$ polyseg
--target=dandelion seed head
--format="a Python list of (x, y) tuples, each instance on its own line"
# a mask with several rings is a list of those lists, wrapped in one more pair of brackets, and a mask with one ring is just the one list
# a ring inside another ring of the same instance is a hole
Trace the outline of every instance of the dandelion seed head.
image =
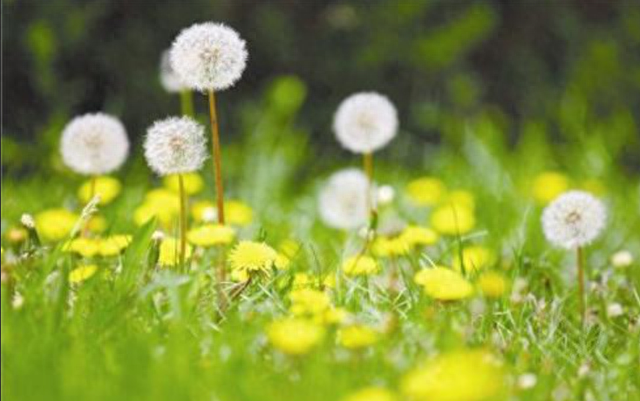
[(245, 42), (235, 30), (223, 24), (210, 22), (195, 24), (183, 30), (174, 41), (170, 53), (171, 66), (182, 82), (190, 88), (201, 91), (215, 90), (220, 91), (233, 86), (240, 78), (245, 68), (248, 55)]
[(161, 56), (159, 76), (160, 82), (162, 86), (167, 92), (172, 93), (178, 93), (188, 88), (182, 81), (171, 65), (170, 52), (169, 50), (165, 50)]
[(362, 92), (350, 96), (341, 103), (334, 117), (333, 128), (338, 140), (343, 147), (355, 153), (366, 153), (375, 151), (384, 147), (396, 136), (398, 125), (398, 120), (396, 108), (386, 96), (373, 92)]
[(145, 157), (150, 168), (160, 176), (193, 172), (200, 169), (207, 157), (205, 142), (204, 127), (190, 117), (171, 117), (155, 122), (148, 130), (144, 145)]
[(589, 244), (597, 238), (605, 226), (606, 220), (606, 209), (603, 203), (588, 193), (581, 191), (568, 191), (556, 198), (543, 212), (542, 223), (544, 233), (548, 241), (557, 246), (567, 249), (574, 249)]
[(127, 157), (129, 149), (129, 141), (123, 124), (115, 117), (102, 113), (90, 113), (72, 119), (63, 130), (60, 149), (64, 163), (77, 173), (87, 175), (99, 175), (108, 173), (117, 169), (123, 164)]
[(319, 198), (319, 209), (320, 215), (325, 224), (334, 228), (347, 230), (359, 228), (366, 223), (368, 215), (367, 194), (369, 190), (368, 177), (358, 169), (346, 169), (336, 173), (330, 177), (321, 192)]
[(22, 225), (28, 229), (32, 229), (35, 228), (35, 221), (32, 215), (28, 214), (24, 213), (26, 214), (22, 214), (20, 221), (21, 221)]

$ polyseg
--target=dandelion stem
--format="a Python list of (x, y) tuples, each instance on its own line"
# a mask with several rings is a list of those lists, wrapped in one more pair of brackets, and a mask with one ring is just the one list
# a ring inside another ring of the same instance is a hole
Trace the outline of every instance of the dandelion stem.
[(186, 89), (180, 92), (181, 109), (182, 115), (193, 117), (194, 113), (192, 95), (191, 91)]
[[(93, 174), (90, 179), (89, 190), (89, 202), (91, 202), (95, 196), (96, 194), (97, 181), (97, 177)], [(81, 234), (82, 237), (87, 237), (89, 236), (90, 228), (90, 223), (88, 219), (84, 224)]]
[(217, 204), (217, 208), (218, 224), (225, 225), (224, 206), (224, 192), (222, 179), (221, 152), (217, 117), (214, 91), (210, 88), (209, 93), (209, 103), (210, 121), (212, 136), (212, 150), (216, 188)]
[(178, 174), (179, 189), (180, 203), (180, 265), (184, 270), (186, 258), (186, 243), (187, 225), (187, 221), (186, 192), (185, 192), (183, 176), (182, 174)]
[(586, 316), (585, 293), (584, 263), (583, 262), (583, 251), (582, 247), (577, 247), (576, 250), (577, 263), (578, 277), (578, 286), (579, 306), (581, 318), (581, 322), (584, 327)]
[(372, 193), (373, 181), (374, 170), (373, 163), (373, 156), (372, 152), (368, 152), (363, 155), (363, 164), (364, 170), (368, 180), (367, 199), (368, 210), (370, 215), (373, 215), (374, 211), (374, 207), (372, 199), (373, 199)]

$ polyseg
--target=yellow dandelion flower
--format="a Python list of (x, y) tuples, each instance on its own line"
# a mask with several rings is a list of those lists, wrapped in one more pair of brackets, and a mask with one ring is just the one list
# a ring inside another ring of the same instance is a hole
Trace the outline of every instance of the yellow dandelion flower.
[(485, 401), (502, 399), (505, 395), (505, 378), (504, 368), (494, 358), (490, 353), (484, 350), (460, 350), (441, 355), (429, 361), (423, 366), (413, 369), (404, 376), (401, 382), (401, 392), (411, 400), (422, 401)]
[(473, 193), (465, 190), (454, 190), (449, 192), (444, 203), (449, 206), (453, 206), (457, 207), (466, 208), (471, 210), (475, 210), (475, 199)]
[(322, 323), (331, 325), (334, 324), (340, 324), (345, 322), (349, 316), (349, 314), (347, 310), (341, 307), (331, 307), (325, 311), (322, 317)]
[(225, 217), (228, 224), (236, 225), (241, 226), (247, 226), (252, 222), (253, 218), (253, 210), (249, 206), (242, 202), (235, 200), (225, 201)]
[(353, 276), (370, 275), (378, 273), (380, 268), (376, 260), (368, 256), (363, 256), (357, 255), (347, 259), (343, 264), (342, 267), (343, 272), (348, 276)]
[(89, 219), (88, 223), (88, 227), (87, 225), (88, 230), (94, 233), (101, 233), (105, 231), (107, 229), (108, 223), (105, 217), (100, 215), (94, 215)]
[(431, 215), (431, 224), (433, 228), (441, 234), (450, 235), (466, 234), (474, 228), (476, 223), (475, 214), (473, 209), (459, 205), (453, 206), (447, 205), (438, 207)]
[(84, 257), (92, 257), (98, 254), (99, 250), (98, 241), (91, 238), (87, 238), (81, 237), (66, 242), (62, 248), (63, 251), (80, 255)]
[(336, 277), (335, 273), (331, 273), (324, 277), (324, 278), (322, 282), (323, 285), (328, 288), (335, 288), (336, 284)]
[[(473, 272), (481, 270), (494, 264), (496, 259), (494, 252), (486, 247), (478, 246), (471, 246), (462, 249), (462, 260), (464, 263), (465, 272)], [(453, 260), (453, 268), (458, 271), (462, 271), (462, 267), (463, 263), (461, 263), (460, 255), (456, 253)]]
[(350, 394), (342, 400), (345, 401), (398, 401), (398, 397), (391, 391), (387, 389), (380, 387), (372, 387), (374, 386), (364, 388)]
[(346, 348), (353, 349), (359, 349), (368, 347), (373, 345), (380, 340), (380, 333), (372, 328), (364, 325), (353, 325), (341, 328), (337, 331), (337, 340), (340, 345)]
[(397, 235), (392, 237), (387, 237), (381, 236), (376, 238), (372, 246), (372, 250), (377, 256), (384, 257), (396, 257), (403, 256), (408, 254), (411, 248), (409, 242), (408, 243), (403, 235)]
[(71, 271), (68, 276), (68, 279), (71, 284), (78, 284), (90, 278), (97, 272), (98, 268), (96, 265), (83, 265)]
[(507, 281), (503, 275), (497, 272), (487, 271), (489, 272), (482, 273), (478, 279), (477, 283), (483, 295), (490, 298), (498, 298), (504, 295), (507, 289)]
[(438, 233), (433, 230), (429, 228), (410, 225), (405, 228), (401, 234), (401, 236), (408, 245), (412, 247), (433, 245), (438, 241), (439, 237)]
[(221, 245), (229, 245), (235, 238), (235, 229), (229, 226), (214, 224), (207, 224), (190, 230), (187, 235), (188, 241), (194, 245), (202, 247), (209, 247)]
[(151, 190), (146, 193), (145, 197), (145, 201), (151, 204), (164, 207), (175, 211), (179, 211), (180, 205), (180, 200), (179, 195), (167, 189), (163, 188), (157, 188)]
[(197, 222), (211, 222), (215, 220), (216, 215), (216, 206), (210, 201), (203, 200), (194, 202), (191, 207), (191, 212), (193, 219)]
[[(100, 200), (99, 204), (104, 205), (111, 203), (119, 194), (121, 192), (122, 186), (119, 180), (113, 177), (106, 176), (95, 177), (95, 194), (100, 196)], [(84, 182), (80, 187), (78, 191), (78, 197), (83, 204), (88, 203), (91, 199), (92, 181), (91, 179)]]
[(309, 352), (323, 340), (326, 331), (323, 327), (304, 319), (294, 318), (286, 318), (270, 323), (267, 328), (267, 336), (273, 347), (287, 354), (294, 355), (303, 355)]
[(135, 209), (133, 218), (135, 223), (140, 226), (146, 223), (152, 219), (157, 218), (160, 225), (164, 227), (171, 227), (178, 218), (178, 211), (170, 207), (168, 208), (159, 203), (150, 202), (146, 201)]
[(312, 278), (306, 273), (302, 272), (299, 272), (294, 274), (292, 288), (294, 289), (305, 288), (313, 286), (314, 283)]
[(102, 256), (106, 257), (119, 255), (123, 250), (127, 248), (133, 238), (129, 235), (113, 235), (102, 239), (98, 241), (98, 253)]
[(406, 188), (407, 195), (413, 203), (419, 206), (429, 206), (437, 204), (442, 199), (446, 192), (446, 188), (443, 182), (437, 178), (429, 177), (422, 177), (409, 182)]
[(240, 241), (229, 254), (228, 261), (232, 270), (244, 271), (248, 273), (264, 273), (268, 274), (274, 266), (278, 255), (274, 249), (264, 243), (249, 241)]
[(281, 270), (286, 270), (289, 268), (290, 264), (290, 259), (282, 253), (278, 253), (275, 262), (274, 266), (275, 264), (276, 269)]
[[(186, 195), (193, 195), (201, 192), (204, 186), (204, 182), (201, 176), (198, 173), (193, 172), (182, 174), (183, 178), (184, 188)], [(164, 177), (163, 182), (164, 186), (168, 189), (177, 194), (179, 194), (179, 180), (177, 174), (172, 174)]]
[(570, 181), (568, 177), (561, 173), (552, 171), (548, 171), (540, 174), (535, 177), (532, 183), (531, 191), (534, 198), (537, 201), (541, 204), (547, 204), (561, 194), (570, 188)]
[(65, 209), (58, 208), (60, 209), (50, 209), (37, 214), (35, 217), (36, 226), (39, 234), (43, 240), (56, 241), (66, 238), (71, 232), (75, 226), (79, 218), (77, 215)]
[(292, 239), (286, 239), (281, 241), (278, 247), (279, 251), (285, 256), (289, 258), (295, 257), (299, 251), (301, 247), (300, 243)]
[(330, 306), (330, 300), (328, 295), (324, 292), (309, 288), (304, 288), (291, 291), (289, 295), (291, 302), (290, 310), (292, 314), (297, 316), (308, 315), (318, 315), (326, 311)]
[(424, 291), (428, 296), (438, 300), (447, 301), (452, 301), (467, 298), (473, 294), (473, 286), (459, 273), (450, 269), (441, 267), (420, 270), (415, 276), (413, 281), (422, 286)]
[[(165, 237), (162, 241), (160, 245), (159, 258), (158, 260), (160, 265), (165, 266), (177, 266), (180, 262), (180, 241), (175, 238), (169, 237)], [(185, 255), (186, 259), (190, 258), (192, 254), (192, 248), (188, 243), (187, 245)]]

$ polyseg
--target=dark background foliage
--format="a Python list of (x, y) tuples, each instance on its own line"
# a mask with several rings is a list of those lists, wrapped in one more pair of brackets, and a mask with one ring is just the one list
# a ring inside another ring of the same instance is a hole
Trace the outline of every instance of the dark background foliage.
[[(72, 115), (100, 109), (121, 116), (133, 138), (139, 138), (152, 120), (178, 111), (178, 97), (166, 94), (158, 82), (159, 56), (181, 29), (197, 21), (218, 20), (235, 28), (247, 40), (250, 58), (246, 72), (236, 87), (218, 95), (226, 141), (239, 133), (238, 113), (278, 75), (296, 75), (307, 86), (307, 97), (298, 119), (311, 133), (316, 146), (329, 146), (332, 112), (343, 97), (355, 91), (371, 89), (386, 93), (398, 106), (405, 138), (431, 143), (459, 136), (462, 121), (487, 118), (513, 146), (528, 136), (545, 136), (559, 143), (599, 136), (613, 157), (635, 170), (639, 162), (637, 125), (640, 106), (640, 3), (632, 0), (514, 0), (470, 1), (423, 0), (154, 0), (3, 0), (3, 157), (10, 160), (17, 144), (55, 142), (62, 126)], [(205, 111), (205, 97), (195, 96), (197, 108)]]

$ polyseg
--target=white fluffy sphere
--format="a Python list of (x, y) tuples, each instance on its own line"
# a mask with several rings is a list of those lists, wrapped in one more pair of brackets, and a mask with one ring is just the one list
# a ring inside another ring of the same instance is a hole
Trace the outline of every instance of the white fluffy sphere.
[(597, 238), (605, 226), (606, 220), (606, 208), (602, 202), (590, 194), (582, 191), (570, 191), (561, 195), (545, 208), (542, 217), (542, 224), (545, 235), (548, 241), (557, 246), (568, 249), (573, 249), (587, 245)]
[(167, 92), (172, 93), (178, 93), (188, 88), (181, 80), (177, 74), (172, 67), (170, 59), (170, 53), (168, 50), (163, 52), (161, 57), (160, 64), (160, 71), (159, 76), (161, 85)]
[(334, 131), (338, 140), (343, 147), (355, 153), (369, 153), (384, 147), (395, 137), (398, 127), (398, 120), (396, 108), (386, 96), (373, 92), (365, 92), (352, 95), (345, 99), (340, 105), (334, 117)]
[(70, 168), (78, 173), (86, 175), (99, 175), (109, 173), (119, 168), (126, 160), (129, 149), (129, 141), (124, 127), (120, 120), (112, 116), (102, 113), (91, 113), (74, 118), (67, 124), (62, 133), (60, 149), (64, 163)]
[(207, 157), (204, 127), (192, 118), (186, 117), (172, 117), (156, 122), (148, 129), (144, 144), (145, 157), (150, 168), (160, 176), (182, 173), (192, 172), (200, 169)]
[(240, 78), (245, 68), (248, 55), (245, 42), (236, 31), (223, 24), (208, 22), (193, 25), (181, 31), (173, 43), (170, 52), (171, 65), (182, 81), (190, 88), (201, 91), (213, 90), (218, 91), (226, 89), (234, 85)]
[(332, 175), (322, 190), (319, 197), (319, 210), (322, 220), (329, 226), (335, 228), (348, 230), (358, 228), (366, 224), (368, 217), (368, 209), (367, 194), (369, 190), (369, 180), (363, 172), (354, 168), (340, 171)]

